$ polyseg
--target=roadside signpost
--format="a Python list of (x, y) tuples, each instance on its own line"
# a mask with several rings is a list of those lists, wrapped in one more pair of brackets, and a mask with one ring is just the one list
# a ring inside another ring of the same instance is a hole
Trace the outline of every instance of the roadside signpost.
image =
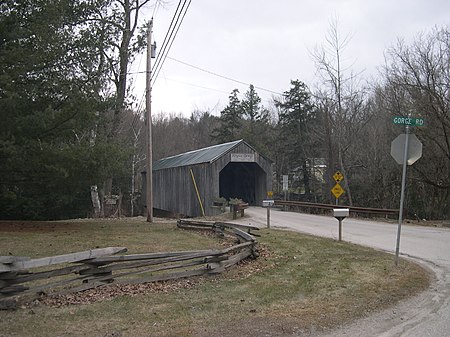
[(405, 125), (405, 133), (398, 136), (391, 144), (391, 155), (396, 161), (398, 163), (403, 165), (402, 175), (401, 192), (398, 225), (396, 247), (395, 265), (398, 265), (400, 244), (401, 228), (403, 217), (403, 210), (405, 194), (406, 177), (407, 171), (407, 166), (412, 164), (422, 156), (422, 145), (421, 143), (414, 134), (410, 134), (409, 129), (412, 126), (422, 126), (425, 124), (423, 118), (414, 118), (409, 116), (407, 117), (393, 117), (393, 124), (401, 125)]
[(395, 159), (398, 164), (403, 164), (405, 152), (405, 148), (406, 138), (408, 137), (407, 165), (411, 165), (419, 159), (422, 155), (422, 144), (418, 138), (413, 134), (400, 134), (397, 138), (392, 141), (391, 146), (391, 156)]
[(284, 191), (288, 191), (288, 175), (283, 175), (282, 178), (283, 179), (282, 182), (283, 185), (282, 190)]
[(332, 193), (335, 197), (337, 199), (344, 193), (344, 189), (341, 187), (339, 183), (336, 183), (332, 189), (331, 190)]
[(393, 124), (411, 126), (423, 126), (425, 123), (423, 118), (417, 118), (407, 117), (395, 116), (397, 117), (393, 117)]
[(335, 183), (340, 183), (343, 179), (344, 178), (343, 174), (339, 171), (338, 171), (333, 175), (333, 179), (337, 182)]
[(273, 191), (268, 191), (267, 194), (268, 199), (264, 200), (263, 201), (263, 207), (266, 207), (267, 209), (267, 228), (270, 228), (270, 209), (274, 204), (273, 195)]
[[(282, 178), (282, 189), (284, 193), (284, 200), (287, 201), (288, 199), (288, 175), (283, 175)], [(284, 206), (284, 210), (286, 211), (287, 210), (287, 206)]]
[(338, 200), (340, 196), (344, 193), (344, 189), (341, 187), (340, 183), (344, 178), (343, 174), (339, 171), (338, 171), (333, 175), (333, 179), (334, 179), (336, 183), (331, 190), (332, 194), (335, 196), (336, 200), (336, 205), (338, 204)]
[(339, 221), (338, 234), (338, 241), (341, 242), (342, 240), (342, 222), (345, 218), (349, 216), (349, 209), (347, 208), (341, 208), (339, 209), (333, 209), (333, 216)]

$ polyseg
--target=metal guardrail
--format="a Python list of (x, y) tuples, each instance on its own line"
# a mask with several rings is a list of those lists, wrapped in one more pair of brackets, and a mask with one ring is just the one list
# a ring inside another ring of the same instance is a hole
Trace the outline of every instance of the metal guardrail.
[(383, 209), (363, 207), (353, 206), (336, 205), (319, 203), (303, 202), (297, 201), (293, 201), (275, 200), (275, 206), (286, 206), (290, 208), (308, 208), (323, 209), (327, 209), (331, 210), (337, 208), (348, 208), (351, 213), (357, 213), (370, 214), (392, 216), (397, 216), (400, 210), (396, 209)]

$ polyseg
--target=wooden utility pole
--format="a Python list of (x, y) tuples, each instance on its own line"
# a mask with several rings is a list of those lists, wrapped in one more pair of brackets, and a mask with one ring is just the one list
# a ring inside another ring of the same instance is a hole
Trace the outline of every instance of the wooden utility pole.
[(153, 202), (152, 179), (152, 128), (151, 105), (151, 65), (152, 51), (153, 47), (151, 41), (152, 28), (153, 24), (153, 19), (150, 19), (147, 35), (147, 59), (146, 82), (146, 116), (145, 120), (146, 124), (146, 141), (147, 149), (146, 156), (147, 162), (146, 185), (146, 195), (147, 217), (147, 222), (153, 222)]

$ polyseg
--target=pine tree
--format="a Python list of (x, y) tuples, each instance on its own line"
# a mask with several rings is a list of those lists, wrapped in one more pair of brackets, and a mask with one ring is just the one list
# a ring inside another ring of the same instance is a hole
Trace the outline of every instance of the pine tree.
[(242, 106), (242, 110), (243, 116), (247, 118), (250, 122), (250, 124), (254, 124), (257, 121), (263, 121), (267, 119), (267, 111), (261, 107), (261, 99), (255, 90), (253, 85), (250, 85), (248, 90), (245, 94), (241, 104)]
[(269, 123), (269, 112), (261, 103), (261, 99), (255, 90), (254, 86), (250, 85), (248, 90), (245, 94), (241, 103), (244, 120), (243, 122), (242, 137), (245, 140), (259, 151), (263, 153), (269, 153), (269, 135), (271, 127)]
[(104, 95), (107, 86), (102, 49), (89, 24), (89, 18), (97, 8), (88, 6), (86, 1), (42, 1), (36, 2), (3, 1), (0, 5), (0, 106), (2, 125), (0, 132), (0, 218), (49, 219), (86, 216), (90, 209), (90, 185), (122, 170), (125, 150), (118, 144), (111, 144), (98, 138), (94, 142), (95, 130), (102, 112), (107, 111), (112, 107), (108, 95)]
[(312, 127), (315, 122), (315, 111), (314, 106), (311, 100), (311, 96), (306, 85), (302, 82), (298, 80), (291, 80), (291, 90), (284, 92), (282, 100), (276, 100), (275, 104), (279, 109), (279, 115), (280, 141), (283, 145), (284, 151), (287, 157), (288, 166), (287, 171), (298, 170), (302, 173), (302, 184), (305, 190), (306, 197), (309, 198), (311, 193), (310, 184), (310, 178), (311, 174), (308, 159), (315, 156), (316, 148), (313, 143), (313, 139), (311, 136)]
[(241, 103), (238, 97), (239, 91), (238, 89), (234, 89), (230, 94), (229, 98), (229, 102), (227, 106), (221, 111), (221, 115), (219, 121), (219, 127), (213, 130), (213, 138), (220, 143), (229, 142), (240, 138), (240, 131), (242, 127), (242, 118), (243, 112)]

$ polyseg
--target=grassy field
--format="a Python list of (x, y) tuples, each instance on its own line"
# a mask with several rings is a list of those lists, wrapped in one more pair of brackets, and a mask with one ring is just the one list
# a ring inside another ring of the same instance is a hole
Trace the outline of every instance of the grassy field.
[[(0, 311), (0, 336), (181, 336), (285, 336), (329, 329), (390, 305), (427, 287), (429, 279), (425, 270), (403, 259), (399, 267), (395, 267), (391, 255), (358, 246), (291, 232), (264, 229), (260, 233), (261, 257), (255, 261), (247, 262), (221, 275), (125, 288), (107, 287), (59, 301), (51, 301), (21, 308), (15, 311)], [(132, 219), (114, 220), (52, 222), (48, 223), (0, 223), (0, 255), (10, 254), (37, 257), (61, 254), (106, 246), (126, 246), (129, 253), (137, 253), (212, 248), (221, 246), (221, 239), (191, 231), (177, 229), (173, 221), (149, 225), (144, 220)]]

